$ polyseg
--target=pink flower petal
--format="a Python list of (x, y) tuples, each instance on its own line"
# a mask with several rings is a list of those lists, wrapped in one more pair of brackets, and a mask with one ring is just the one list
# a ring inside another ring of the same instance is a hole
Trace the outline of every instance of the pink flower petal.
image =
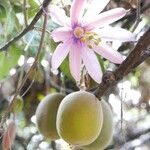
[(71, 38), (72, 34), (71, 30), (72, 32), (72, 29), (68, 27), (60, 27), (56, 29), (52, 32), (52, 34), (51, 35), (55, 42), (65, 41)]
[(81, 50), (81, 56), (83, 60), (83, 64), (84, 63), (87, 70), (90, 76), (98, 83), (100, 83), (102, 78), (102, 72), (100, 66), (100, 65), (96, 56), (93, 51), (94, 50), (89, 49), (85, 47), (84, 46)]
[(106, 44), (101, 42), (99, 46), (95, 46), (93, 49), (93, 50), (103, 57), (109, 60), (114, 63), (119, 64), (121, 64), (124, 60), (123, 55), (122, 55), (117, 51), (113, 50), (110, 46)]
[(57, 6), (53, 5), (52, 5), (49, 7), (50, 15), (53, 21), (62, 26), (67, 26), (65, 25), (69, 26), (70, 25), (70, 21), (69, 17), (66, 16), (65, 11)]
[(68, 54), (70, 50), (70, 46), (69, 42), (71, 41), (69, 41), (65, 43), (60, 43), (57, 47), (52, 56), (52, 69), (54, 70), (58, 69), (58, 68), (61, 64)]
[(75, 79), (76, 81), (80, 81), (80, 72), (81, 62), (81, 58), (80, 47), (77, 46), (79, 45), (73, 45), (72, 43), (71, 49), (69, 55), (69, 60), (70, 70), (72, 75)]
[(97, 16), (97, 18), (86, 24), (85, 27), (87, 27), (89, 29), (99, 28), (112, 23), (120, 19), (125, 16), (127, 11), (123, 8), (116, 8), (111, 10), (110, 10), (102, 13)]
[(129, 31), (126, 30), (118, 27), (106, 27), (101, 29), (95, 32), (100, 35), (100, 38), (103, 38), (110, 41), (117, 40), (122, 42), (131, 41), (135, 41), (135, 39), (134, 34)]
[(109, 2), (111, 0), (90, 0), (89, 4), (88, 2), (89, 5), (87, 9), (87, 11), (84, 16), (84, 20), (88, 22), (99, 14), (106, 6)]
[(84, 10), (86, 2), (86, 0), (73, 0), (73, 2), (71, 6), (70, 14), (71, 18), (71, 23), (73, 27), (76, 23), (77, 25), (83, 15)]

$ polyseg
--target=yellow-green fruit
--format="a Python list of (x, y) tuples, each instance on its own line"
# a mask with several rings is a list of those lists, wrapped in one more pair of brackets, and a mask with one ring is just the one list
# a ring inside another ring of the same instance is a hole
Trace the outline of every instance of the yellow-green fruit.
[(56, 124), (58, 133), (62, 139), (66, 141), (68, 143), (74, 145), (79, 145), (77, 146), (86, 145), (92, 143), (98, 136), (101, 130), (102, 125), (103, 121), (103, 115), (102, 111), (101, 102), (92, 94), (88, 92), (83, 91), (79, 91), (70, 94), (65, 97), (61, 103), (58, 109), (57, 118)]
[(36, 115), (36, 120), (37, 126), (41, 134), (43, 134), (44, 137), (53, 140), (59, 139), (59, 136), (56, 129), (56, 117), (58, 109), (59, 106), (62, 100), (62, 99), (66, 96), (60, 93), (53, 93), (55, 94), (50, 94), (45, 97), (40, 103), (37, 108), (35, 115)]
[(107, 104), (108, 103), (102, 100), (101, 102), (102, 106), (103, 114), (103, 124), (100, 134), (96, 140), (92, 143), (89, 145), (82, 147), (83, 149), (88, 150), (102, 150), (106, 148), (110, 143), (112, 139), (113, 131), (113, 119), (112, 112), (109, 105)]
[(18, 113), (20, 113), (22, 111), (23, 107), (23, 99), (19, 96), (17, 96), (14, 100), (12, 107), (12, 111), (17, 114)]

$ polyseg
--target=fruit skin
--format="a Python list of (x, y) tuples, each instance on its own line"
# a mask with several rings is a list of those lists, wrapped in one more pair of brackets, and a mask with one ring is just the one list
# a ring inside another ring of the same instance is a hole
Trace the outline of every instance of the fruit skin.
[(92, 143), (98, 136), (101, 130), (103, 119), (103, 115), (102, 111), (101, 102), (92, 94), (88, 92), (83, 91), (79, 91), (70, 94), (65, 97), (61, 103), (58, 110), (56, 124), (58, 133), (61, 138), (70, 144), (75, 145), (81, 146), (82, 145), (86, 145)]
[(45, 97), (40, 103), (37, 108), (35, 115), (36, 115), (36, 120), (37, 126), (41, 134), (43, 134), (44, 137), (53, 140), (59, 139), (59, 136), (56, 129), (56, 118), (57, 112), (59, 105), (64, 97), (65, 97), (65, 95), (60, 93), (53, 93), (55, 94), (50, 94)]
[(89, 145), (82, 147), (84, 150), (102, 150), (106, 148), (110, 143), (112, 139), (113, 133), (113, 117), (111, 109), (107, 102), (106, 103), (103, 99), (101, 102), (103, 113), (103, 125), (100, 133), (98, 137), (94, 142)]

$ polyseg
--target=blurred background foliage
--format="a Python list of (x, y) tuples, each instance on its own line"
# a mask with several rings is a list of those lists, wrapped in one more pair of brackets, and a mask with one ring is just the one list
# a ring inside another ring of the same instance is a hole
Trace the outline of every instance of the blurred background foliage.
[[(20, 95), (23, 99), (23, 108), (21, 112), (17, 114), (15, 118), (17, 125), (17, 135), (12, 150), (67, 150), (71, 149), (68, 145), (61, 140), (55, 141), (48, 141), (38, 132), (35, 123), (35, 118), (34, 114), (38, 104), (46, 94), (64, 90), (67, 94), (74, 91), (79, 90), (69, 71), (68, 63), (68, 59), (65, 60), (58, 71), (52, 72), (50, 62), (51, 56), (57, 45), (51, 38), (50, 35), (51, 31), (59, 25), (53, 23), (49, 16), (46, 32), (46, 37), (40, 58), (40, 61), (38, 67), (30, 73), (27, 81), (23, 87)], [(108, 149), (146, 150), (150, 150), (150, 81), (150, 59), (148, 59), (131, 73), (124, 78), (118, 85), (110, 89), (102, 98), (109, 102), (112, 107), (114, 114), (114, 136), (113, 141)], [(0, 52), (0, 117), (9, 104), (18, 86), (26, 74), (33, 62), (38, 49), (42, 28), (43, 18), (41, 18), (34, 27), (32, 31), (28, 32), (25, 36), (10, 47), (8, 51)], [(0, 0), (0, 46), (4, 45), (8, 40), (14, 37), (18, 33), (24, 29), (27, 23), (30, 23), (42, 4), (42, 0)], [(130, 10), (126, 18), (119, 21), (114, 25), (121, 26), (132, 31), (132, 29), (136, 20), (136, 15), (135, 17), (137, 6), (137, 0), (112, 0), (105, 9), (109, 9), (121, 6)], [(133, 32), (136, 35), (137, 41), (150, 25), (150, 0), (141, 0), (141, 17), (140, 21)], [(114, 49), (118, 49), (123, 54), (127, 56), (136, 43), (127, 43), (123, 44), (119, 42), (112, 43)], [(103, 70), (113, 70), (118, 67), (99, 57), (99, 60)], [(52, 3), (60, 5), (67, 10), (70, 8), (71, 0), (53, 0)], [(97, 85), (87, 74), (86, 81), (88, 86), (87, 88), (92, 91)], [(124, 107), (122, 109), (123, 113), (123, 117), (121, 120), (121, 105)]]

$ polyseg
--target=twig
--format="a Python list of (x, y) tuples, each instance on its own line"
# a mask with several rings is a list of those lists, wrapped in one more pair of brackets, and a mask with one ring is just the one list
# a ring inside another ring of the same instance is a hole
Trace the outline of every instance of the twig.
[[(123, 143), (126, 143), (126, 138), (125, 133), (123, 127), (124, 119), (123, 118), (124, 114), (123, 107), (124, 100), (123, 91), (123, 81), (121, 85), (122, 86), (121, 89), (120, 93), (121, 103), (120, 102), (121, 108), (121, 112), (120, 116), (121, 120), (120, 121), (121, 125), (120, 123), (121, 127), (121, 136)], [(126, 147), (124, 147), (124, 150), (126, 150)]]
[(26, 94), (31, 88), (35, 80), (35, 74), (37, 73), (34, 73), (34, 76), (32, 81), (28, 87), (25, 91), (21, 96), (22, 97), (24, 97)]
[(44, 0), (40, 10), (39, 10), (35, 16), (30, 24), (20, 33), (15, 37), (13, 38), (4, 45), (5, 46), (0, 47), (0, 51), (6, 51), (9, 47), (10, 46), (15, 42), (22, 38), (26, 33), (35, 28), (34, 27), (34, 26), (38, 20), (39, 20), (41, 16), (44, 12), (44, 11), (47, 7), (51, 1), (52, 0)]
[[(119, 20), (119, 22), (124, 20), (127, 19), (132, 19), (132, 21), (135, 21), (137, 13), (135, 10), (136, 9), (132, 10), (131, 11), (128, 15), (127, 15)], [(141, 13), (145, 12), (146, 10), (150, 8), (150, 3), (146, 4), (148, 5), (142, 7), (140, 11), (141, 11)]]
[(74, 90), (65, 88), (66, 89), (64, 89), (59, 85), (54, 82), (55, 81), (49, 80), (50, 81), (50, 85), (58, 90), (64, 90), (66, 91), (64, 92), (69, 93), (76, 92)]
[(139, 146), (139, 143), (138, 145), (131, 144), (135, 141), (133, 140), (137, 141), (135, 140), (140, 140), (141, 144), (140, 142), (140, 145), (144, 145), (142, 144), (146, 143), (150, 143), (148, 142), (150, 139), (150, 130), (148, 127), (148, 129), (140, 131), (139, 132), (134, 134), (131, 136), (130, 135), (126, 143), (123, 144), (122, 142), (120, 143), (119, 144), (119, 148), (120, 150), (124, 150), (124, 147), (127, 147), (127, 149), (133, 149), (138, 146)]
[(26, 146), (27, 148), (27, 146), (25, 142), (24, 138), (20, 137), (21, 136), (16, 135), (15, 140), (25, 149), (23, 150), (27, 150)]
[(150, 27), (140, 39), (133, 50), (129, 55), (127, 58), (119, 67), (115, 72), (116, 79), (119, 80), (128, 73), (129, 73), (129, 70), (134, 67), (132, 66), (135, 65), (135, 64), (141, 57), (145, 52), (150, 44)]
[(136, 64), (139, 65), (139, 63), (137, 63), (141, 58), (142, 60), (140, 63), (144, 61), (143, 56), (143, 55), (146, 55), (145, 57), (150, 54), (144, 54), (148, 52), (146, 51), (150, 43), (150, 27), (140, 39), (137, 44), (133, 50), (122, 64), (113, 72), (109, 71), (109, 72), (104, 73), (102, 81), (98, 87), (94, 92), (95, 96), (100, 99), (103, 94), (111, 87), (117, 83), (119, 81), (133, 69), (133, 67), (138, 67), (134, 65)]
[(21, 91), (21, 90), (25, 83), (28, 78), (28, 76), (31, 72), (33, 68), (34, 70), (37, 65), (39, 60), (39, 58), (40, 54), (43, 47), (46, 30), (47, 20), (47, 14), (44, 15), (43, 31), (41, 37), (40, 43), (37, 54), (35, 58), (34, 62), (30, 68), (26, 75), (22, 81), (21, 85), (17, 88), (16, 92), (13, 99), (10, 104), (5, 111), (3, 117), (2, 115), (1, 123), (0, 125), (2, 126), (9, 113), (10, 111), (11, 113), (11, 110), (15, 101), (14, 101), (18, 94), (19, 95)]
[(57, 150), (55, 141), (51, 141), (51, 146), (53, 150)]
[(136, 29), (140, 21), (141, 7), (141, 0), (137, 0), (137, 6), (136, 19), (135, 23), (132, 29), (132, 32)]
[(23, 0), (23, 9), (24, 17), (25, 27), (29, 26), (28, 25), (28, 21), (27, 8), (27, 0)]
[[(34, 26), (34, 30), (36, 30), (42, 32), (43, 28), (39, 26)], [(45, 31), (49, 34), (50, 34), (52, 33), (47, 30)]]

